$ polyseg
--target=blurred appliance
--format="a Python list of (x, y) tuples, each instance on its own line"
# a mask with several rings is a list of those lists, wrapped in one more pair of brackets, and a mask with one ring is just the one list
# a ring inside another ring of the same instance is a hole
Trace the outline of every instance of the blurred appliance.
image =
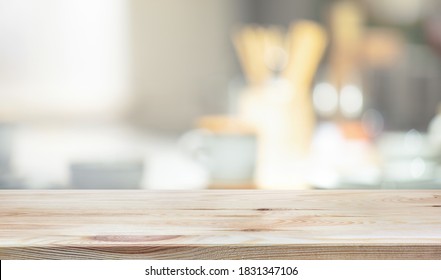
[(11, 124), (5, 123), (0, 123), (0, 176), (3, 174), (9, 173), (10, 171), (11, 165), (10, 167), (11, 162), (12, 152), (12, 141), (13, 127)]
[(140, 187), (143, 175), (144, 167), (144, 162), (141, 160), (131, 160), (129, 161), (101, 162), (98, 161), (94, 162), (78, 162), (70, 164), (70, 183), (72, 187), (83, 189), (135, 189)]

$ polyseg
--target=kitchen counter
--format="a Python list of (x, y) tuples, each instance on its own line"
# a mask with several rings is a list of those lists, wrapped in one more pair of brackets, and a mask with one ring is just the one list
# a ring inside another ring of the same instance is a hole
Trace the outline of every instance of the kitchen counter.
[(0, 259), (441, 259), (441, 191), (434, 190), (408, 191), (313, 190), (307, 191), (210, 190), (202, 191), (134, 191), (22, 190), (0, 191)]

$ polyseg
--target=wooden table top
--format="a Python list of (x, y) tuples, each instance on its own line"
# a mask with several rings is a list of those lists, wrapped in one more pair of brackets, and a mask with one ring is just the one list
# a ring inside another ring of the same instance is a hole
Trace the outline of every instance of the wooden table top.
[(362, 191), (358, 190), (302, 191), (218, 190), (194, 191), (92, 191), (66, 190), (48, 191), (12, 190), (0, 192), (0, 259), (214, 259), (441, 259), (441, 191), (428, 190), (422, 191)]

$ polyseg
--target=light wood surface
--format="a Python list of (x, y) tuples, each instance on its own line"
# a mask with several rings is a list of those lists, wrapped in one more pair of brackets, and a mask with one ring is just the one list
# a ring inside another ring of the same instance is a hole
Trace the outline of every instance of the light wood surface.
[(161, 192), (139, 191), (0, 191), (0, 259), (214, 259), (441, 259), (441, 191), (272, 191), (248, 190), (165, 191)]

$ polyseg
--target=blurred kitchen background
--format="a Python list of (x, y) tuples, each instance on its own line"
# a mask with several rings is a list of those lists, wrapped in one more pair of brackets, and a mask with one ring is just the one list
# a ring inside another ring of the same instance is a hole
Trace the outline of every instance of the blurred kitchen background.
[(198, 189), (205, 188), (364, 188), (368, 189), (425, 188), (441, 188), (441, 80), (441, 0), (364, 0), (342, 1), (318, 0), (53, 0), (0, 0), (0, 189), (21, 188), (43, 188), (47, 189), (86, 188)]

